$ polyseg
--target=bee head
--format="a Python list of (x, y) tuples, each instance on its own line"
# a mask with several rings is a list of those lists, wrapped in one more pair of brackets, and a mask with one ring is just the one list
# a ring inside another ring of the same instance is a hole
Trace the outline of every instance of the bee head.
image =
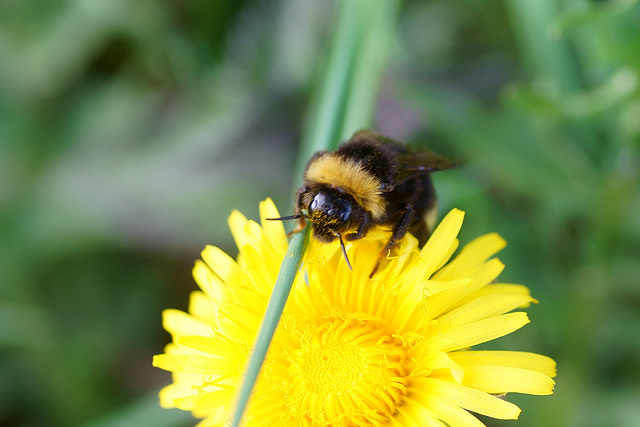
[(338, 238), (351, 227), (353, 206), (355, 202), (351, 196), (338, 191), (323, 189), (314, 195), (308, 207), (308, 218), (311, 223), (315, 236), (320, 240), (328, 243)]
[(296, 205), (297, 214), (278, 218), (267, 218), (271, 220), (288, 220), (295, 219), (299, 220), (300, 231), (305, 224), (305, 220), (309, 221), (315, 237), (322, 242), (329, 243), (338, 239), (348, 268), (352, 269), (345, 247), (343, 236), (353, 225), (357, 227), (363, 216), (362, 208), (358, 205), (354, 198), (340, 190), (332, 188), (320, 187), (310, 188), (305, 186), (298, 191)]

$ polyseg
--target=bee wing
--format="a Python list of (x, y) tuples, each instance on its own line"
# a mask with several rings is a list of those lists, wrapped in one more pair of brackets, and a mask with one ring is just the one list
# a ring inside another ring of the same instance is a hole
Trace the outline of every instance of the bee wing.
[(417, 176), (433, 172), (449, 169), (458, 166), (459, 162), (454, 161), (429, 151), (422, 150), (417, 152), (413, 151), (407, 151), (401, 154), (399, 160), (399, 165), (394, 184), (397, 185)]
[(398, 162), (397, 167), (397, 172), (392, 183), (387, 183), (381, 191), (386, 192), (391, 191), (394, 187), (414, 177), (433, 172), (449, 169), (458, 166), (459, 162), (454, 161), (418, 147), (409, 148), (403, 143), (373, 131), (367, 130), (360, 130), (353, 135), (350, 141), (360, 140), (375, 141), (389, 146), (396, 153)]

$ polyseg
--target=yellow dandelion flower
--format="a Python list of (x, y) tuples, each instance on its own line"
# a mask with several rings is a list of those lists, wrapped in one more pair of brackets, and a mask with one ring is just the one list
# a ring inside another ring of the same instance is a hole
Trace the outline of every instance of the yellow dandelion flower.
[[(553, 393), (555, 361), (534, 353), (503, 351), (472, 351), (470, 347), (511, 333), (530, 322), (525, 312), (515, 310), (535, 302), (524, 285), (494, 283), (504, 265), (492, 256), (506, 245), (496, 233), (481, 236), (464, 247), (452, 260), (464, 214), (456, 209), (447, 215), (421, 250), (414, 238), (408, 235), (382, 264), (372, 279), (368, 277), (386, 240), (382, 235), (346, 244), (353, 271), (349, 270), (338, 244), (310, 243), (302, 275), (298, 275), (243, 419), (247, 426), (341, 426), (454, 427), (483, 425), (471, 412), (499, 419), (517, 419), (521, 409), (498, 396), (511, 392), (544, 395)], [(270, 199), (260, 205), (261, 226), (234, 211), (228, 220), (239, 251), (237, 261), (211, 245), (205, 248), (192, 273), (201, 290), (192, 292), (188, 314), (174, 309), (164, 311), (164, 327), (173, 337), (164, 354), (154, 357), (154, 366), (173, 372), (173, 383), (160, 392), (161, 406), (191, 411), (203, 426), (224, 426), (233, 414), (235, 399), (276, 278), (287, 247), (287, 237), (282, 223), (264, 219), (280, 215)]]

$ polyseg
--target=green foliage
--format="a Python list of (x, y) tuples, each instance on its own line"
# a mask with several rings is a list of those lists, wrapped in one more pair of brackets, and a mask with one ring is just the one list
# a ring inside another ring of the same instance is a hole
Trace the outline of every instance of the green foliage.
[[(187, 294), (195, 288), (189, 271), (201, 248), (209, 242), (235, 253), (225, 219), (233, 207), (256, 219), (258, 202), (270, 195), (283, 210), (291, 204), (296, 152), (305, 117), (320, 118), (319, 110), (308, 110), (323, 98), (330, 43), (338, 28), (336, 3), (285, 1), (166, 2), (109, 0), (74, 2), (27, 0), (0, 3), (0, 423), (10, 425), (145, 425), (193, 425), (190, 415), (158, 408), (153, 395), (170, 377), (151, 367), (151, 358), (169, 341), (159, 325), (162, 308), (186, 308)], [(640, 6), (636, 0), (585, 1), (531, 0), (434, 0), (426, 2), (408, 1), (387, 11), (398, 23), (380, 31), (387, 36), (367, 47), (371, 53), (349, 67), (373, 71), (385, 67), (384, 44), (391, 48), (378, 96), (365, 89), (373, 83), (362, 79), (351, 86), (346, 101), (360, 107), (342, 124), (348, 129), (376, 110), (373, 128), (392, 137), (430, 146), (432, 150), (464, 159), (464, 167), (435, 175), (443, 212), (454, 206), (467, 210), (462, 239), (497, 230), (510, 243), (500, 256), (507, 266), (503, 279), (527, 284), (541, 303), (529, 310), (533, 323), (515, 335), (491, 344), (549, 354), (559, 362), (558, 387), (551, 398), (516, 397), (524, 412), (518, 422), (485, 421), (489, 426), (635, 426), (640, 415), (637, 402), (640, 398), (640, 118)], [(299, 157), (306, 158), (314, 145), (306, 145)], [(335, 137), (348, 131), (325, 129)]]

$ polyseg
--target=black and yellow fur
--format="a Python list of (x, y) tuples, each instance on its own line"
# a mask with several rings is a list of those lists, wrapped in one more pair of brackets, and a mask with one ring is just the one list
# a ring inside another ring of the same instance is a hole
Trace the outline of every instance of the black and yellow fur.
[(305, 170), (303, 184), (296, 194), (296, 214), (282, 219), (298, 219), (300, 229), (308, 220), (311, 224), (314, 236), (321, 241), (328, 242), (339, 239), (344, 249), (343, 238), (350, 241), (360, 239), (375, 227), (388, 225), (392, 233), (381, 255), (386, 254), (408, 231), (418, 238), (422, 246), (426, 242), (435, 218), (436, 195), (429, 173), (453, 167), (455, 163), (427, 151), (411, 151), (398, 142), (371, 131), (360, 131), (335, 151), (319, 151), (309, 161)]

